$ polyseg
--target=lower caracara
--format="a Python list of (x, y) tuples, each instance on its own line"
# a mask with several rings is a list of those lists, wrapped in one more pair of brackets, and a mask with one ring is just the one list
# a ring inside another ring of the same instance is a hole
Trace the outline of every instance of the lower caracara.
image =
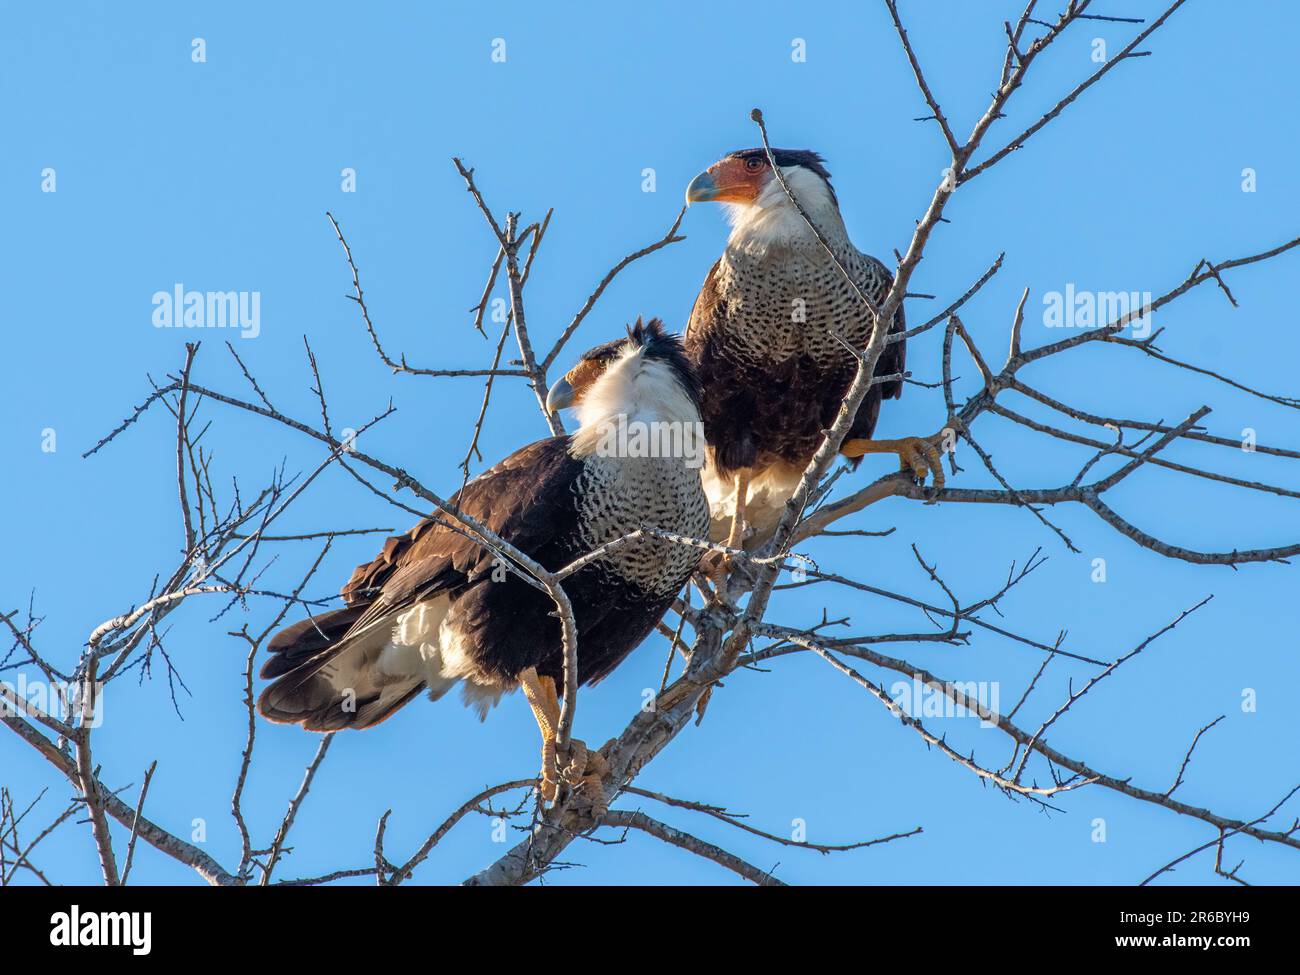
[[(450, 516), (437, 515), (388, 540), (377, 559), (356, 569), (343, 591), (344, 607), (292, 625), (272, 639), (261, 677), (273, 679), (257, 702), (264, 717), (318, 731), (370, 728), (425, 691), (435, 701), (461, 683), (465, 700), (484, 714), (504, 693), (522, 686), (543, 732), (543, 798), (555, 799), (559, 779), (554, 746), (564, 668), (561, 628), (551, 597), (506, 570)], [(689, 448), (699, 428), (699, 385), (676, 336), (663, 332), (660, 321), (638, 322), (626, 338), (590, 350), (549, 392), (547, 408), (575, 407), (580, 426), (575, 435), (532, 442), (468, 483), (451, 502), (552, 572), (605, 544), (647, 527), (700, 539), (708, 532), (708, 508), (699, 473), (703, 450), (645, 450), (637, 431), (675, 429)], [(640, 537), (612, 548), (561, 583), (575, 611), (579, 684), (593, 683), (607, 675), (652, 631), (699, 563), (701, 549), (656, 537)], [(575, 742), (565, 779), (597, 784), (604, 761)]]

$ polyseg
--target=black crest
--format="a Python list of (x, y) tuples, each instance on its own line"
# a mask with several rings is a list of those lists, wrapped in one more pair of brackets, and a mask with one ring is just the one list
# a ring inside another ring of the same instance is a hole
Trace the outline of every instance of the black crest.
[(639, 316), (636, 323), (628, 328), (629, 341), (642, 347), (645, 358), (662, 360), (671, 367), (684, 390), (698, 409), (701, 399), (701, 386), (695, 369), (685, 352), (680, 335), (666, 331), (663, 322), (656, 317), (645, 322)]
[(645, 321), (639, 316), (635, 323), (627, 328), (628, 338), (608, 342), (591, 349), (582, 355), (582, 360), (610, 360), (621, 354), (631, 345), (642, 348), (645, 358), (662, 360), (671, 367), (682, 387), (698, 408), (701, 397), (701, 387), (696, 371), (684, 351), (680, 335), (666, 331), (663, 321), (656, 317)]
[(637, 316), (637, 323), (628, 327), (628, 341), (641, 345), (645, 359), (658, 359), (669, 365), (697, 410), (702, 390), (695, 369), (681, 346), (681, 335), (664, 330), (663, 322), (656, 317), (644, 322)]
[[(831, 175), (824, 165), (825, 161), (821, 155), (811, 150), (785, 149), (774, 148), (771, 153), (778, 166), (783, 169), (791, 167), (800, 166), (814, 172), (829, 184)], [(757, 157), (766, 160), (766, 150), (761, 147), (736, 151), (730, 155), (742, 159)]]
[[(810, 150), (773, 148), (771, 153), (779, 168), (784, 169), (798, 166), (810, 170), (821, 178), (826, 184), (832, 199), (838, 207), (838, 201), (831, 181), (831, 175), (824, 165), (825, 161), (820, 154)], [(768, 159), (765, 148), (759, 147), (731, 152), (731, 157), (746, 160), (752, 158)]]

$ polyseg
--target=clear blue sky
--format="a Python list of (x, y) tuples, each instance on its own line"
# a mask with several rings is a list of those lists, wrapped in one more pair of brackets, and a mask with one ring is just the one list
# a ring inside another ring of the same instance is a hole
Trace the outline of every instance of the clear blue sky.
[[(492, 352), (469, 324), (495, 245), (449, 160), (462, 155), (495, 209), (556, 213), (528, 289), (529, 322), (541, 345), (553, 339), (613, 261), (664, 233), (691, 177), (727, 151), (757, 142), (748, 110), (763, 107), (775, 143), (824, 153), (856, 244), (885, 258), (905, 245), (946, 160), (920, 99), (881, 3), (546, 6), (499, 4), (11, 4), (0, 44), (7, 140), (0, 164), (7, 353), (0, 423), (0, 610), (23, 607), (34, 589), (41, 648), (69, 668), (92, 627), (136, 603), (179, 553), (170, 417), (157, 411), (101, 456), (79, 458), (181, 360), (187, 332), (151, 327), (151, 295), (174, 287), (261, 292), (261, 336), (234, 343), (282, 410), (314, 418), (301, 336), (316, 348), (338, 425), (360, 426), (393, 398), (399, 412), (366, 436), (364, 446), (449, 494), (480, 398), (479, 380), (391, 377), (368, 348), (326, 209), (344, 225), (384, 340), (420, 366), (481, 366)], [(1036, 316), (1045, 290), (1168, 290), (1203, 256), (1221, 260), (1261, 250), (1297, 234), (1294, 40), (1300, 14), (1291, 4), (1191, 2), (1154, 38), (1151, 57), (1124, 64), (1024, 149), (957, 195), (912, 288), (952, 298), (1005, 249), (1005, 266), (963, 316), (988, 353), (1000, 359), (1019, 290), (1032, 287), (1027, 344), (1058, 338)], [(1112, 659), (1211, 592), (1215, 600), (1084, 700), (1052, 733), (1052, 744), (1146, 787), (1167, 789), (1196, 728), (1228, 715), (1202, 742), (1180, 797), (1244, 819), (1259, 815), (1300, 779), (1296, 567), (1190, 567), (1138, 549), (1084, 510), (1053, 513), (1083, 551), (1073, 555), (1024, 511), (894, 501), (863, 513), (858, 528), (898, 527), (889, 539), (828, 539), (812, 549), (824, 568), (942, 602), (908, 552), (913, 541), (968, 602), (995, 589), (1011, 564), (1041, 546), (1051, 559), (1002, 606), (1020, 632)], [(1130, 883), (1209, 838), (1209, 827), (1095, 788), (1069, 794), (1052, 815), (1005, 798), (938, 754), (819, 659), (790, 657), (726, 681), (701, 727), (688, 730), (640, 777), (645, 787), (750, 813), (752, 824), (783, 834), (803, 818), (810, 839), (834, 844), (924, 826), (922, 837), (834, 857), (776, 848), (703, 819), (644, 806), (799, 883)], [(390, 806), (389, 855), (402, 860), (446, 814), (483, 786), (536, 771), (537, 731), (522, 699), (510, 698), (483, 724), (451, 698), (414, 704), (380, 728), (338, 740), (300, 817), (282, 877), (369, 864), (376, 820)], [(244, 647), (196, 601), (171, 617), (170, 649), (190, 691), (173, 714), (165, 679), (114, 684), (96, 754), (113, 786), (129, 785), (157, 758), (148, 815), (183, 834), (204, 818), (209, 852), (231, 866), (239, 848), (228, 810), (246, 720), (239, 696)], [(1295, 395), (1295, 255), (1231, 274), (1239, 310), (1207, 287), (1158, 316), (1168, 353)], [(1106, 347), (1037, 368), (1024, 378), (1081, 407), (1174, 422), (1208, 402), (1210, 431), (1296, 448), (1297, 414)], [(1116, 492), (1112, 503), (1140, 527), (1191, 549), (1218, 550), (1295, 542), (1295, 504), (1145, 471)], [(995, 86), (1013, 3), (906, 2), (903, 13), (944, 109), (964, 135)], [(630, 268), (608, 292), (565, 357), (613, 336), (636, 314), (658, 314), (679, 329), (727, 231), (717, 207), (697, 206), (682, 225), (688, 239)], [(622, 847), (575, 844), (553, 883), (731, 883), (721, 868), (635, 835)], [(280, 463), (310, 471), (322, 454), (294, 434), (206, 405), (221, 480), (253, 485)], [(1119, 49), (1135, 27), (1093, 22), (1058, 43), (989, 142), (998, 145), (1091, 71), (1092, 37)], [(261, 725), (248, 808), (260, 842), (268, 841), (317, 741), (299, 729)], [(980, 633), (970, 647), (911, 649), (910, 657), (952, 679), (1001, 681), (1004, 710), (1039, 664), (1037, 653)], [(409, 520), (334, 471), (309, 489), (283, 528), (407, 527)], [(622, 727), (664, 664), (658, 642), (580, 698), (577, 733), (597, 745)], [(982, 440), (1017, 485), (1068, 483), (1087, 453), (1037, 441), (985, 417)], [(918, 614), (818, 587), (781, 598), (772, 618), (792, 623), (851, 613), (856, 633), (926, 628)], [(464, 821), (417, 874), (417, 882), (455, 882), (501, 853), (486, 818)], [(495, 398), (482, 446), (490, 460), (546, 433), (531, 397), (520, 383)], [(28, 747), (0, 734), (0, 779), (22, 804), (48, 784), (51, 819), (70, 790)], [(40, 865), (65, 883), (98, 879), (89, 831), (67, 823), (44, 845)], [(1183, 445), (1169, 455), (1296, 488), (1295, 469), (1261, 455)], [(883, 437), (928, 432), (943, 422), (940, 392), (912, 387), (881, 419)], [(1300, 879), (1297, 856), (1238, 841), (1249, 879), (1277, 884)], [(341, 540), (312, 588), (325, 596), (378, 546), (375, 537)], [(244, 391), (215, 332), (206, 335), (195, 376), (219, 388)], [(934, 726), (999, 765), (1006, 754), (998, 735), (957, 718)], [(1055, 665), (1022, 718), (1043, 718), (1087, 668)], [(133, 880), (198, 883), (189, 869), (142, 849)], [(932, 330), (908, 351), (917, 378), (937, 379), (940, 333)], [(315, 550), (286, 547), (266, 580), (289, 585)], [(990, 484), (968, 449), (957, 485)], [(1204, 856), (1165, 882), (1213, 880)], [(1104, 12), (1155, 16), (1160, 4), (1124, 0)], [(356, 168), (357, 193), (340, 192), (342, 168)], [(806, 39), (807, 63), (791, 63), (792, 38)], [(1242, 713), (1242, 688), (1258, 691), (1258, 711)], [(40, 192), (44, 168), (56, 169), (57, 193)], [(206, 39), (206, 64), (190, 61), (194, 37)], [(1108, 582), (1090, 581), (1096, 557), (1107, 559)], [(57, 431), (57, 452), (41, 452), (42, 429)], [(1257, 171), (1257, 193), (1241, 192), (1244, 168)], [(641, 191), (645, 167), (657, 171), (657, 193)], [(259, 604), (248, 622), (265, 625), (274, 607)], [(1092, 842), (1094, 818), (1107, 821), (1106, 843)], [(490, 60), (496, 37), (506, 39), (506, 63)], [(858, 482), (887, 468), (884, 459), (867, 462)], [(917, 322), (937, 303), (913, 302)]]

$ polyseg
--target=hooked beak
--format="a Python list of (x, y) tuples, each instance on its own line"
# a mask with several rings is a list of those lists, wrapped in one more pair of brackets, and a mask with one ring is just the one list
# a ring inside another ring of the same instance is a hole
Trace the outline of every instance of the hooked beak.
[(717, 199), (720, 191), (718, 185), (707, 170), (696, 176), (687, 187), (685, 198), (688, 205), (695, 202), (703, 202)]
[(574, 391), (567, 379), (562, 378), (553, 384), (548, 392), (545, 405), (548, 413), (554, 415), (560, 410), (572, 405), (574, 401)]

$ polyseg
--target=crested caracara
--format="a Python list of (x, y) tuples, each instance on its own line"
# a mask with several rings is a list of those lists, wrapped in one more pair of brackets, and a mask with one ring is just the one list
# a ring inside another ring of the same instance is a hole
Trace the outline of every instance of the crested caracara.
[[(858, 366), (852, 349), (864, 350), (872, 331), (872, 314), (852, 289), (776, 179), (763, 148), (732, 152), (693, 179), (686, 192), (686, 202), (715, 201), (726, 204), (733, 228), (724, 251), (707, 276), (693, 308), (685, 336), (685, 348), (699, 375), (703, 392), (701, 407), (710, 456), (704, 479), (712, 510), (712, 539), (743, 543), (742, 524), (748, 523), (752, 541), (764, 541), (774, 529), (803, 472), (834, 421)], [(792, 192), (863, 294), (879, 305), (892, 285), (892, 274), (880, 261), (859, 251), (849, 238), (822, 157), (812, 151), (775, 149), (772, 154)], [(850, 459), (877, 452), (898, 453), (902, 467), (920, 478), (933, 471), (937, 485), (943, 484), (934, 438), (871, 441), (882, 401), (902, 395), (902, 380), (894, 378), (871, 386), (839, 451)], [(887, 344), (874, 367), (876, 376), (900, 376), (905, 369), (905, 342)], [(901, 305), (891, 325), (891, 334), (905, 330)]]
[[(378, 557), (356, 569), (342, 591), (344, 607), (289, 626), (274, 637), (261, 676), (272, 680), (257, 702), (264, 717), (318, 731), (367, 728), (385, 719), (423, 691), (436, 701), (459, 683), (466, 701), (485, 715), (504, 693), (522, 686), (543, 733), (542, 794), (547, 801), (555, 799), (560, 777), (554, 743), (564, 671), (562, 631), (551, 597), (502, 567), (496, 557), (452, 517), (438, 513), (386, 542)], [(548, 392), (548, 410), (574, 406), (580, 426), (575, 434), (532, 442), (472, 480), (451, 502), (552, 572), (595, 549), (645, 527), (702, 539), (708, 533), (709, 515), (699, 469), (703, 464), (698, 382), (677, 336), (663, 332), (660, 321), (638, 322), (627, 337), (592, 349)], [(575, 612), (579, 685), (607, 676), (655, 627), (699, 562), (701, 549), (655, 537), (640, 537), (612, 548), (561, 582)], [(563, 769), (565, 781), (599, 789), (603, 758), (575, 741)], [(633, 449), (639, 424), (652, 430), (676, 426), (701, 445), (697, 451)], [(591, 802), (603, 805), (603, 792), (597, 791)]]

